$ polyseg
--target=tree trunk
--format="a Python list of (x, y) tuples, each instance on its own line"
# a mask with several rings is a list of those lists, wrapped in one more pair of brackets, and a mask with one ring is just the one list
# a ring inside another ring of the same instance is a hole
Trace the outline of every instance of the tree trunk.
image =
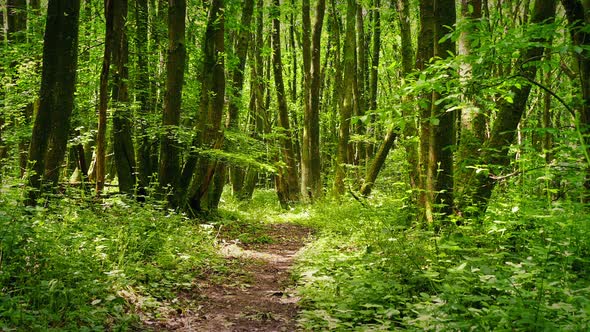
[(273, 0), (272, 12), (273, 22), (272, 41), (273, 57), (272, 61), (278, 107), (278, 124), (281, 130), (281, 143), (282, 161), (286, 165), (279, 169), (277, 192), (283, 206), (288, 205), (298, 200), (299, 183), (297, 175), (297, 168), (293, 149), (292, 136), (289, 119), (289, 114), (285, 92), (282, 68), (281, 36), (280, 9), (280, 0)]
[[(403, 135), (405, 139), (404, 143), (404, 147), (407, 155), (407, 159), (410, 166), (409, 175), (411, 188), (415, 190), (419, 189), (420, 181), (420, 173), (421, 173), (419, 161), (419, 143), (412, 139), (417, 136), (417, 127), (414, 114), (406, 108), (402, 108), (402, 114), (404, 121)], [(404, 77), (409, 74), (414, 70), (414, 51), (412, 45), (412, 31), (409, 0), (392, 0), (398, 13), (398, 22), (401, 33), (401, 42), (402, 68)]]
[(320, 110), (321, 59), (321, 38), (323, 26), (325, 10), (325, 0), (319, 0), (316, 9), (316, 19), (313, 30), (313, 34), (310, 41), (310, 34), (311, 26), (309, 9), (309, 1), (304, 1), (303, 13), (304, 57), (304, 79), (305, 84), (304, 99), (304, 115), (303, 144), (301, 166), (302, 170), (301, 193), (304, 200), (309, 201), (320, 198), (323, 194), (321, 179), (320, 133), (320, 120), (319, 116)]
[(361, 195), (365, 196), (369, 195), (378, 176), (378, 175), (384, 164), (389, 152), (393, 146), (396, 139), (397, 135), (393, 129), (390, 129), (387, 133), (384, 141), (375, 155), (375, 157), (370, 166), (368, 170), (362, 186), (360, 190)]
[[(374, 119), (377, 108), (379, 72), (381, 41), (381, 4), (380, 0), (374, 0), (372, 18), (373, 16), (372, 28), (373, 32), (372, 36), (371, 63), (369, 74), (369, 78), (368, 93), (369, 93), (367, 106), (369, 111), (371, 114), (367, 132), (369, 140), (375, 136)], [(367, 160), (369, 160), (374, 156), (374, 143), (370, 142), (367, 144), (366, 155)], [(402, 30), (403, 33), (406, 33)]]
[[(266, 104), (264, 97), (264, 93), (265, 87), (268, 81), (264, 77), (264, 62), (262, 54), (264, 43), (263, 29), (264, 25), (264, 0), (257, 0), (257, 15), (255, 44), (253, 48), (254, 62), (251, 73), (252, 88), (251, 91), (253, 101), (250, 106), (250, 111), (254, 119), (253, 121), (254, 129), (252, 136), (259, 139), (258, 133), (267, 133), (271, 130), (267, 118)], [(244, 181), (244, 187), (237, 191), (234, 186), (234, 194), (240, 199), (249, 199), (251, 198), (258, 179), (258, 171), (252, 167), (249, 167), (246, 173)]]
[[(7, 42), (12, 45), (22, 44), (26, 42), (27, 26), (27, 4), (26, 0), (8, 0), (6, 3), (6, 26), (2, 25), (2, 35), (6, 27), (6, 32)], [(27, 166), (28, 159), (26, 150), (29, 145), (28, 139), (21, 139), (18, 146), (19, 160), (22, 175)], [(9, 148), (3, 140), (0, 133), (0, 166), (2, 162), (1, 160), (8, 157)], [(25, 121), (25, 125), (29, 123), (30, 119), (30, 111), (33, 107), (33, 103), (29, 103), (22, 111), (23, 117)], [(0, 131), (4, 129), (5, 123), (4, 114), (0, 114)], [(4, 96), (0, 96), (2, 100), (0, 103), (1, 110), (4, 106)], [(2, 22), (4, 22), (4, 11), (2, 8)], [(19, 77), (12, 77), (12, 81), (16, 81)], [(17, 63), (12, 63), (8, 66), (13, 66)], [(1, 42), (4, 43), (3, 35)], [(3, 85), (2, 90), (6, 89)]]
[(106, 173), (106, 140), (107, 120), (108, 98), (108, 84), (112, 51), (113, 47), (113, 4), (115, 0), (105, 0), (104, 4), (105, 24), (105, 36), (103, 60), (100, 78), (99, 93), (98, 126), (97, 137), (95, 170), (96, 176), (96, 192), (99, 196), (104, 188), (105, 177)]
[(587, 1), (582, 2), (578, 0), (561, 0), (562, 4), (565, 9), (567, 18), (570, 25), (570, 34), (574, 45), (580, 47), (581, 51), (575, 54), (577, 61), (578, 76), (580, 81), (580, 87), (582, 100), (582, 104), (579, 110), (578, 126), (580, 133), (583, 138), (586, 149), (585, 153), (587, 161), (587, 165), (584, 183), (585, 193), (583, 198), (585, 203), (590, 203), (590, 52), (589, 48), (590, 44), (590, 34), (587, 29), (590, 19), (590, 15), (587, 14), (590, 9), (590, 3)]
[(128, 0), (116, 0), (113, 6), (113, 32), (114, 46), (112, 56), (115, 67), (113, 75), (113, 91), (112, 97), (114, 105), (113, 118), (113, 143), (115, 164), (118, 178), (119, 190), (122, 193), (131, 194), (135, 191), (136, 179), (135, 174), (136, 170), (135, 151), (133, 143), (133, 135), (132, 112), (129, 106), (128, 71), (128, 62), (129, 54), (126, 28), (128, 9)]
[[(242, 8), (241, 27), (240, 32), (235, 47), (235, 55), (238, 60), (238, 65), (234, 67), (231, 73), (231, 91), (225, 128), (230, 131), (238, 131), (239, 110), (242, 104), (242, 93), (244, 82), (244, 76), (250, 37), (250, 27), (253, 14), (254, 4), (254, 0), (246, 0)], [(218, 163), (215, 173), (214, 185), (209, 196), (209, 208), (213, 210), (217, 209), (222, 195), (227, 176), (227, 166), (222, 163)]]
[(474, 65), (470, 62), (472, 34), (478, 31), (477, 25), (482, 17), (482, 4), (481, 0), (462, 0), (461, 5), (462, 20), (464, 27), (462, 31), (458, 43), (459, 54), (466, 58), (460, 68), (460, 74), (462, 83), (466, 88), (464, 92), (464, 99), (468, 106), (461, 109), (460, 124), (460, 136), (455, 179), (458, 204), (459, 210), (463, 210), (470, 202), (465, 202), (464, 198), (470, 196), (464, 192), (472, 187), (469, 182), (473, 177), (473, 170), (476, 165), (478, 152), (485, 140), (485, 118), (477, 103), (476, 96), (477, 92), (470, 90), (473, 85), (473, 79)]
[[(420, 192), (419, 203), (424, 211), (424, 215), (427, 221), (432, 222), (433, 218), (434, 185), (433, 180), (437, 171), (431, 167), (429, 151), (431, 146), (432, 134), (433, 129), (431, 124), (433, 93), (426, 93), (419, 97), (420, 117), (420, 142), (419, 165), (420, 173), (419, 182)], [(429, 61), (434, 55), (434, 44), (436, 40), (435, 30), (436, 20), (434, 9), (434, 0), (426, 0), (420, 2), (420, 33), (418, 38), (418, 42), (416, 60), (416, 69), (422, 71), (426, 69)]]
[(69, 131), (70, 117), (73, 107), (76, 78), (78, 42), (78, 27), (80, 4), (79, 0), (64, 1), (50, 0), (48, 5), (43, 53), (43, 65), (41, 82), (39, 111), (35, 119), (29, 155), (30, 169), (28, 184), (31, 189), (28, 194), (27, 205), (35, 205), (40, 194), (48, 189), (45, 185), (57, 185), (60, 167), (64, 159)]
[[(356, 19), (357, 41), (357, 92), (355, 114), (357, 121), (354, 130), (355, 134), (362, 138), (366, 133), (366, 127), (361, 118), (366, 114), (366, 89), (365, 74), (368, 67), (366, 41), (362, 3), (358, 3), (357, 6)], [(363, 141), (355, 143), (354, 165), (363, 165), (365, 161), (364, 159), (366, 154), (366, 145)]]
[(148, 133), (148, 124), (147, 117), (152, 113), (153, 109), (151, 104), (150, 89), (151, 82), (150, 75), (150, 67), (148, 64), (147, 56), (149, 51), (148, 42), (149, 35), (148, 28), (149, 9), (147, 0), (135, 0), (136, 40), (137, 62), (138, 71), (137, 82), (137, 100), (139, 104), (137, 123), (137, 136), (136, 140), (137, 148), (137, 165), (138, 195), (142, 196), (146, 195), (152, 174), (151, 155), (151, 140)]
[(348, 155), (350, 132), (350, 124), (354, 109), (357, 67), (356, 64), (356, 35), (355, 26), (357, 6), (355, 0), (347, 0), (346, 30), (346, 34), (344, 46), (344, 77), (343, 81), (344, 85), (344, 96), (342, 106), (340, 110), (340, 120), (338, 149), (334, 189), (336, 195), (342, 195), (345, 191), (345, 186), (344, 181), (346, 177), (346, 164), (350, 162)]
[[(223, 136), (221, 123), (223, 113), (225, 96), (224, 33), (225, 25), (224, 0), (212, 0), (203, 46), (204, 50), (203, 69), (203, 79), (202, 83), (199, 120), (196, 147), (206, 150), (212, 150), (221, 149), (223, 142)], [(188, 174), (188, 178), (193, 178), (189, 189), (188, 204), (193, 213), (201, 211), (201, 200), (207, 192), (215, 171), (216, 160), (201, 154), (195, 171)]]
[[(453, 147), (455, 143), (455, 113), (447, 111), (444, 102), (440, 104), (440, 100), (444, 97), (435, 93), (432, 108), (432, 117), (438, 119), (438, 124), (433, 127), (433, 139), (430, 145), (430, 169), (436, 170), (435, 177), (428, 180), (434, 182), (433, 187), (435, 195), (435, 209), (438, 214), (443, 215), (451, 215), (454, 209), (453, 186), (454, 181), (453, 174)], [(446, 34), (450, 33), (449, 27), (455, 26), (456, 18), (455, 0), (438, 0), (436, 3), (435, 14), (436, 18), (435, 35), (436, 42), (434, 56), (443, 59), (448, 58), (451, 54), (455, 53), (455, 43), (450, 37), (441, 42), (441, 40)]]
[[(510, 146), (514, 141), (516, 130), (524, 112), (531, 89), (530, 83), (522, 86), (515, 86), (510, 90), (514, 100), (510, 102), (503, 100), (499, 102), (497, 116), (494, 122), (490, 138), (484, 146), (481, 159), (483, 164), (489, 165), (492, 169), (490, 173), (482, 172), (476, 175), (474, 188), (475, 188), (472, 200), (477, 210), (475, 216), (484, 214), (496, 182), (493, 176), (495, 168), (500, 170), (510, 164), (510, 158), (508, 154)], [(534, 11), (530, 23), (537, 24), (545, 23), (550, 24), (554, 21), (556, 6), (556, 0), (535, 0)], [(527, 49), (518, 61), (523, 63), (542, 57), (545, 47), (538, 46)], [(537, 66), (526, 66), (520, 70), (519, 75), (530, 79), (536, 78)], [(540, 43), (548, 40), (535, 40)]]
[(168, 10), (168, 23), (169, 43), (167, 63), (166, 65), (167, 69), (166, 92), (164, 100), (164, 110), (162, 120), (164, 132), (160, 139), (160, 152), (159, 181), (160, 189), (165, 192), (170, 203), (177, 204), (172, 201), (174, 197), (173, 192), (181, 184), (177, 182), (180, 174), (180, 147), (181, 143), (178, 140), (177, 133), (179, 129), (182, 99), (182, 91), (184, 79), (184, 73), (186, 58), (185, 28), (186, 6), (186, 0), (170, 0)]

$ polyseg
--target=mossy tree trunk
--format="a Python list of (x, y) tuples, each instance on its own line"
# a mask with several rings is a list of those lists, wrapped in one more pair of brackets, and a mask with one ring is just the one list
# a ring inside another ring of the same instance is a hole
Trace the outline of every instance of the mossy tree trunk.
[(280, 0), (273, 0), (272, 10), (271, 15), (273, 19), (272, 44), (273, 54), (272, 63), (275, 85), (278, 108), (278, 127), (280, 130), (281, 153), (284, 166), (279, 167), (279, 171), (276, 178), (277, 186), (277, 193), (282, 205), (286, 206), (299, 200), (299, 184), (291, 129), (290, 125), (289, 114), (283, 77), (281, 42)]
[(41, 83), (39, 109), (35, 119), (29, 153), (29, 165), (28, 184), (30, 188), (26, 202), (27, 205), (35, 205), (40, 194), (47, 191), (58, 182), (60, 169), (64, 159), (67, 146), (67, 141), (70, 129), (70, 118), (74, 105), (74, 96), (76, 81), (80, 0), (65, 1), (49, 0), (48, 5), (43, 52), (43, 63)]
[[(497, 182), (495, 177), (502, 169), (510, 164), (509, 148), (514, 141), (518, 125), (524, 113), (531, 89), (531, 84), (524, 84), (511, 88), (512, 101), (501, 100), (498, 105), (497, 117), (494, 122), (489, 140), (485, 143), (482, 151), (480, 164), (488, 165), (490, 172), (481, 172), (475, 176), (473, 195), (470, 199), (474, 204), (477, 210), (472, 215), (479, 216), (485, 213), (493, 190)], [(555, 18), (556, 6), (556, 0), (535, 0), (534, 9), (530, 24), (552, 24)], [(524, 52), (517, 63), (521, 64), (542, 58), (545, 48), (542, 44), (548, 41), (545, 37), (534, 41), (542, 45), (529, 48)], [(517, 65), (516, 68), (520, 68), (517, 75), (534, 80), (537, 72), (537, 66), (533, 65), (524, 67)]]
[(136, 169), (135, 150), (133, 142), (133, 114), (130, 107), (129, 101), (129, 90), (128, 85), (129, 73), (128, 69), (129, 51), (127, 36), (127, 28), (128, 0), (116, 0), (113, 5), (113, 38), (114, 45), (112, 55), (112, 60), (114, 65), (112, 99), (114, 105), (113, 118), (113, 146), (115, 163), (118, 179), (119, 191), (122, 193), (131, 194), (134, 192), (136, 183)]
[(166, 193), (168, 198), (172, 204), (176, 204), (173, 200), (174, 196), (173, 194), (177, 187), (181, 185), (178, 181), (180, 174), (180, 144), (177, 135), (179, 129), (180, 121), (182, 98), (182, 90), (183, 86), (186, 57), (185, 29), (186, 11), (186, 0), (169, 0), (168, 13), (168, 29), (169, 39), (168, 55), (166, 67), (167, 68), (166, 91), (164, 99), (164, 108), (162, 122), (164, 130), (160, 140), (159, 177), (159, 185), (161, 190)]
[(137, 167), (138, 195), (146, 195), (152, 174), (153, 167), (152, 163), (151, 150), (152, 140), (149, 135), (148, 130), (149, 126), (147, 117), (153, 113), (152, 99), (150, 93), (151, 80), (150, 75), (153, 72), (147, 58), (150, 50), (148, 43), (149, 37), (149, 9), (147, 0), (135, 0), (134, 6), (136, 26), (136, 36), (135, 41), (137, 56), (137, 66), (139, 70), (137, 76), (136, 86), (138, 107), (138, 117), (136, 118), (137, 128), (136, 138), (137, 152)]
[[(250, 30), (254, 7), (254, 0), (245, 0), (242, 9), (242, 14), (240, 26), (241, 28), (234, 47), (234, 53), (239, 63), (231, 71), (230, 75), (231, 79), (230, 93), (227, 118), (226, 117), (225, 128), (229, 131), (237, 131), (239, 123), (239, 111), (242, 107), (242, 94), (245, 76), (245, 70), (250, 38), (251, 35)], [(218, 207), (227, 177), (227, 166), (223, 163), (218, 163), (215, 173), (208, 201), (208, 208), (215, 211)]]
[(304, 70), (304, 97), (303, 144), (301, 156), (301, 192), (303, 200), (310, 201), (320, 198), (323, 194), (321, 178), (320, 133), (320, 116), (321, 54), (321, 39), (326, 5), (325, 0), (318, 0), (316, 10), (316, 17), (312, 36), (311, 29), (310, 9), (309, 1), (304, 1), (303, 11), (302, 15), (303, 19), (303, 48)]
[(577, 61), (577, 73), (579, 80), (582, 100), (582, 104), (578, 112), (579, 115), (577, 120), (580, 133), (583, 138), (586, 149), (585, 153), (587, 165), (584, 183), (585, 190), (584, 199), (586, 203), (590, 203), (590, 49), (590, 34), (587, 27), (590, 22), (590, 3), (587, 1), (573, 0), (560, 0), (566, 11), (566, 15), (570, 26), (570, 31), (572, 42), (582, 50), (580, 52), (576, 52), (575, 56)]
[(343, 82), (344, 86), (343, 88), (344, 94), (342, 105), (339, 116), (340, 121), (337, 158), (334, 185), (334, 191), (336, 195), (342, 195), (345, 191), (346, 165), (351, 161), (349, 157), (349, 142), (350, 136), (351, 118), (354, 113), (356, 94), (358, 91), (356, 84), (357, 75), (356, 54), (356, 15), (357, 5), (355, 0), (347, 0), (346, 31), (343, 56), (344, 76)]

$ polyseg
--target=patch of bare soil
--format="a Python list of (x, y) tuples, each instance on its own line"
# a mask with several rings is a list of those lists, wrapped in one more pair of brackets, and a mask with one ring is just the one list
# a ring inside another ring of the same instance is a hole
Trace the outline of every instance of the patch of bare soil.
[[(271, 225), (266, 233), (271, 238), (270, 243), (258, 244), (241, 244), (231, 239), (224, 239), (220, 251), (226, 258), (228, 265), (238, 268), (229, 277), (216, 280), (214, 275), (199, 281), (195, 294), (184, 294), (196, 299), (193, 309), (179, 310), (165, 320), (155, 324), (160, 331), (213, 331), (217, 332), (288, 331), (296, 330), (295, 318), (298, 310), (297, 303), (299, 299), (290, 289), (290, 271), (296, 254), (302, 248), (310, 234), (310, 229), (294, 224)], [(219, 280), (225, 280), (222, 285)]]

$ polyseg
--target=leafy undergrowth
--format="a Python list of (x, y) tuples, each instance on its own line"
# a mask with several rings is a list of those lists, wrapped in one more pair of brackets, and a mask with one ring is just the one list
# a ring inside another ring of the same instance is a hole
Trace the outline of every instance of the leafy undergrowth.
[(338, 204), (328, 203), (317, 205), (310, 212), (309, 224), (319, 229), (317, 241), (309, 245), (300, 257), (296, 273), (302, 297), (300, 324), (306, 330), (370, 331), (403, 329), (422, 331), (511, 331), (515, 330), (538, 331), (586, 331), (590, 329), (590, 220), (579, 204), (555, 204), (548, 208), (538, 208), (540, 202), (496, 203), (482, 223), (468, 222), (461, 226), (451, 226), (438, 233), (421, 228), (411, 222), (413, 213), (403, 204), (404, 200), (384, 199), (381, 203), (365, 207), (354, 201)]
[(95, 331), (132, 329), (139, 324), (139, 317), (156, 318), (179, 306), (177, 293), (193, 289), (195, 277), (212, 269), (217, 269), (221, 261), (214, 250), (212, 229), (203, 228), (198, 222), (164, 210), (160, 210), (148, 204), (141, 205), (120, 197), (110, 198), (102, 204), (64, 198), (51, 203), (48, 207), (28, 210), (16, 206), (17, 193), (3, 192), (0, 211), (0, 330), (50, 330)]

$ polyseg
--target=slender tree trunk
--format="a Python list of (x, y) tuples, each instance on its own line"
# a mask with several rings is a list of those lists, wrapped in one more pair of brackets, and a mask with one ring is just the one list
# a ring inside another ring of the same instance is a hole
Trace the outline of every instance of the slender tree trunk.
[(357, 71), (356, 60), (356, 34), (355, 27), (357, 6), (355, 0), (347, 0), (346, 31), (346, 35), (344, 47), (344, 91), (345, 95), (340, 112), (340, 121), (339, 136), (337, 160), (334, 189), (336, 195), (342, 195), (345, 191), (345, 186), (344, 181), (346, 177), (346, 164), (350, 162), (348, 155), (350, 132), (350, 124), (355, 104), (355, 93), (356, 85), (355, 83)]
[(148, 26), (149, 9), (147, 0), (135, 0), (136, 39), (137, 61), (138, 70), (137, 85), (137, 100), (139, 104), (137, 123), (137, 136), (136, 140), (137, 148), (137, 165), (138, 195), (146, 195), (152, 173), (151, 156), (151, 141), (149, 137), (147, 117), (153, 112), (152, 108), (150, 94), (150, 87), (151, 83), (150, 74), (150, 69), (147, 58), (149, 51), (148, 41), (149, 37)]
[[(26, 42), (27, 26), (27, 4), (26, 0), (6, 0), (6, 27), (2, 24), (2, 29), (6, 28), (6, 33), (7, 41), (10, 45), (24, 44)], [(19, 142), (18, 149), (21, 172), (21, 176), (25, 174), (23, 173), (27, 166), (28, 159), (26, 150), (29, 145), (28, 139), (23, 139)], [(23, 108), (22, 114), (25, 121), (25, 125), (30, 122), (30, 114), (34, 103), (30, 103)], [(1, 136), (0, 137), (0, 160), (6, 158), (8, 154), (9, 147), (2, 143)], [(4, 127), (4, 115), (2, 113), (0, 122), (0, 126)], [(19, 77), (12, 77), (12, 80), (16, 81)], [(13, 63), (8, 65), (13, 67), (17, 63)], [(3, 20), (4, 18), (4, 12), (2, 11)]]
[[(433, 127), (431, 126), (432, 106), (433, 97), (432, 93), (426, 93), (419, 97), (420, 139), (419, 167), (420, 171), (419, 183), (420, 191), (419, 203), (423, 209), (426, 220), (432, 223), (433, 215), (434, 187), (432, 187), (436, 171), (432, 166), (437, 167), (430, 162), (430, 157), (429, 152), (431, 144)], [(418, 39), (418, 43), (416, 59), (416, 69), (422, 71), (426, 69), (428, 62), (434, 55), (434, 44), (436, 40), (435, 30), (436, 22), (434, 0), (426, 0), (420, 2), (420, 33)]]
[(78, 34), (80, 4), (79, 0), (64, 1), (50, 0), (48, 5), (43, 54), (43, 64), (40, 94), (40, 103), (38, 113), (35, 119), (29, 155), (30, 167), (28, 182), (30, 189), (26, 205), (35, 205), (40, 194), (48, 189), (44, 185), (56, 185), (58, 181), (60, 168), (65, 156), (69, 131), (70, 118), (73, 108), (77, 66)]
[[(475, 179), (473, 203), (477, 209), (476, 216), (484, 214), (496, 182), (493, 176), (496, 170), (507, 166), (510, 162), (509, 149), (514, 140), (517, 128), (524, 112), (531, 89), (531, 84), (516, 86), (510, 90), (514, 100), (510, 102), (503, 100), (499, 102), (497, 116), (491, 131), (491, 136), (484, 146), (481, 159), (483, 164), (488, 164), (491, 169), (490, 175), (480, 172)], [(535, 0), (533, 16), (530, 23), (539, 24), (543, 23), (551, 24), (554, 20), (556, 8), (556, 0)], [(518, 61), (524, 63), (534, 59), (541, 58), (545, 49), (542, 45), (527, 49)], [(526, 78), (534, 79), (537, 71), (537, 66), (528, 66), (521, 69), (518, 74)], [(548, 41), (544, 39), (535, 40), (540, 43)]]
[[(453, 147), (455, 143), (455, 113), (447, 111), (445, 104), (440, 102), (444, 96), (439, 95), (435, 92), (432, 110), (432, 117), (438, 119), (438, 124), (433, 127), (433, 139), (430, 145), (430, 169), (436, 169), (436, 177), (428, 179), (434, 182), (433, 187), (435, 195), (436, 212), (443, 215), (452, 215), (454, 208), (453, 186), (454, 182), (453, 171), (454, 167), (453, 162)], [(450, 33), (449, 27), (455, 26), (456, 18), (455, 0), (437, 0), (435, 10), (436, 21), (435, 32), (436, 43), (434, 55), (439, 58), (448, 58), (451, 54), (455, 53), (455, 43), (451, 38), (441, 41), (446, 34)]]
[(282, 160), (286, 165), (279, 169), (277, 192), (283, 206), (287, 205), (298, 200), (299, 183), (297, 175), (297, 169), (293, 147), (288, 108), (285, 92), (282, 67), (280, 8), (280, 0), (273, 0), (272, 12), (273, 22), (272, 42), (273, 56), (272, 61), (278, 107), (278, 124), (281, 130), (281, 144)]
[(95, 170), (96, 174), (96, 192), (99, 196), (104, 188), (105, 177), (106, 173), (106, 140), (107, 120), (108, 98), (108, 84), (113, 43), (113, 2), (116, 0), (105, 0), (104, 5), (105, 21), (105, 38), (103, 60), (100, 81), (99, 91), (98, 128), (97, 135), (96, 158)]
[(370, 194), (376, 179), (377, 179), (378, 175), (384, 164), (389, 152), (393, 146), (396, 139), (397, 135), (394, 129), (390, 129), (387, 133), (384, 141), (381, 145), (369, 167), (365, 178), (360, 190), (361, 195), (366, 196)]
[[(253, 48), (254, 62), (251, 73), (253, 103), (251, 103), (250, 113), (253, 113), (255, 130), (253, 132), (253, 137), (258, 138), (258, 133), (266, 133), (270, 131), (267, 119), (267, 114), (264, 97), (265, 84), (269, 81), (264, 79), (264, 62), (262, 52), (264, 45), (263, 26), (264, 28), (264, 0), (257, 0), (257, 16), (255, 38), (255, 44)], [(234, 186), (234, 192), (238, 194), (238, 199), (250, 199), (258, 181), (258, 171), (252, 167), (248, 167), (244, 181), (244, 186), (240, 191), (236, 191)]]
[[(364, 25), (364, 18), (362, 4), (358, 3), (357, 6), (356, 19), (357, 41), (357, 89), (358, 91), (356, 100), (355, 115), (359, 121), (357, 121), (354, 130), (355, 134), (360, 137), (366, 134), (366, 127), (361, 118), (366, 114), (366, 87), (365, 72), (368, 67), (366, 41)], [(363, 142), (357, 142), (355, 146), (354, 165), (361, 165), (365, 162), (364, 158), (366, 153), (366, 144)]]
[[(381, 41), (381, 0), (374, 0), (373, 7), (374, 7), (372, 17), (373, 18), (372, 27), (373, 32), (372, 37), (371, 60), (371, 66), (369, 71), (368, 100), (368, 109), (371, 114), (367, 132), (369, 139), (374, 138), (375, 134), (374, 122), (375, 114), (377, 108), (379, 72)], [(369, 160), (373, 157), (374, 149), (374, 143), (370, 142), (367, 144), (366, 155), (366, 159)]]
[[(392, 0), (392, 6), (395, 6), (398, 13), (398, 22), (401, 33), (401, 42), (402, 68), (404, 77), (414, 70), (414, 51), (412, 45), (412, 31), (409, 0)], [(406, 151), (408, 162), (410, 166), (409, 175), (411, 188), (415, 190), (419, 189), (420, 179), (419, 148), (418, 141), (411, 139), (417, 135), (417, 128), (414, 114), (406, 108), (402, 108), (402, 113), (405, 123), (403, 131), (404, 139), (404, 147)]]
[(310, 36), (311, 24), (309, 10), (309, 1), (304, 1), (303, 15), (304, 31), (304, 75), (305, 89), (304, 96), (305, 100), (304, 115), (303, 145), (302, 154), (302, 170), (301, 193), (304, 200), (309, 201), (320, 198), (323, 194), (321, 179), (320, 133), (320, 99), (321, 77), (321, 39), (326, 5), (325, 0), (319, 0), (316, 9), (316, 19), (313, 30), (313, 36)]
[(577, 120), (580, 133), (584, 141), (587, 165), (584, 183), (586, 191), (584, 195), (584, 201), (590, 204), (590, 52), (589, 48), (590, 44), (590, 34), (587, 29), (590, 19), (590, 3), (587, 1), (571, 0), (560, 0), (565, 9), (567, 18), (570, 25), (570, 32), (573, 43), (581, 48), (581, 52), (576, 52), (575, 56), (578, 64), (577, 68), (578, 70), (577, 74), (579, 78), (582, 101), (582, 104), (579, 110), (579, 115)]
[(181, 184), (177, 182), (180, 174), (180, 143), (177, 136), (179, 130), (183, 87), (186, 56), (185, 30), (186, 6), (186, 0), (169, 0), (168, 13), (168, 22), (169, 44), (167, 62), (167, 69), (166, 92), (164, 100), (164, 110), (162, 121), (164, 132), (160, 140), (160, 149), (159, 182), (160, 188), (168, 194), (168, 198), (171, 204), (179, 203), (173, 201), (174, 196), (173, 193), (176, 189)]
[(112, 56), (115, 67), (113, 75), (113, 93), (112, 97), (114, 105), (113, 120), (113, 143), (115, 164), (118, 177), (119, 191), (122, 193), (133, 194), (136, 183), (136, 169), (135, 152), (132, 135), (133, 131), (132, 117), (132, 113), (129, 107), (128, 70), (128, 61), (129, 55), (126, 26), (128, 13), (128, 0), (116, 0), (113, 6), (113, 32), (114, 46)]
[[(245, 75), (244, 76), (250, 37), (250, 28), (254, 7), (254, 0), (245, 0), (242, 10), (241, 29), (235, 47), (235, 55), (238, 59), (238, 63), (231, 73), (231, 91), (225, 128), (230, 131), (237, 131), (239, 123), (239, 113), (242, 103), (242, 93)], [(219, 204), (227, 176), (226, 164), (218, 163), (215, 173), (214, 185), (209, 196), (209, 209), (217, 210)]]
[[(212, 0), (204, 43), (203, 75), (199, 120), (196, 146), (205, 149), (219, 149), (223, 146), (222, 119), (225, 96), (224, 33), (225, 27), (224, 0)], [(191, 172), (188, 176), (193, 178), (189, 191), (188, 201), (190, 208), (193, 212), (201, 212), (201, 200), (208, 191), (216, 166), (216, 161), (201, 154), (195, 172)]]
[(472, 35), (478, 31), (477, 26), (478, 22), (482, 17), (482, 4), (481, 0), (462, 0), (461, 5), (462, 20), (464, 25), (464, 29), (461, 33), (458, 46), (459, 54), (467, 58), (460, 68), (460, 72), (462, 83), (468, 89), (464, 92), (465, 100), (468, 106), (462, 109), (460, 119), (460, 137), (455, 180), (458, 204), (459, 210), (463, 210), (470, 202), (465, 202), (463, 198), (471, 196), (464, 191), (472, 188), (469, 182), (473, 177), (473, 170), (476, 165), (478, 152), (485, 140), (485, 119), (476, 99), (476, 91), (470, 91), (469, 87), (473, 86), (474, 65), (470, 61), (469, 57), (471, 54), (471, 40), (475, 37)]

